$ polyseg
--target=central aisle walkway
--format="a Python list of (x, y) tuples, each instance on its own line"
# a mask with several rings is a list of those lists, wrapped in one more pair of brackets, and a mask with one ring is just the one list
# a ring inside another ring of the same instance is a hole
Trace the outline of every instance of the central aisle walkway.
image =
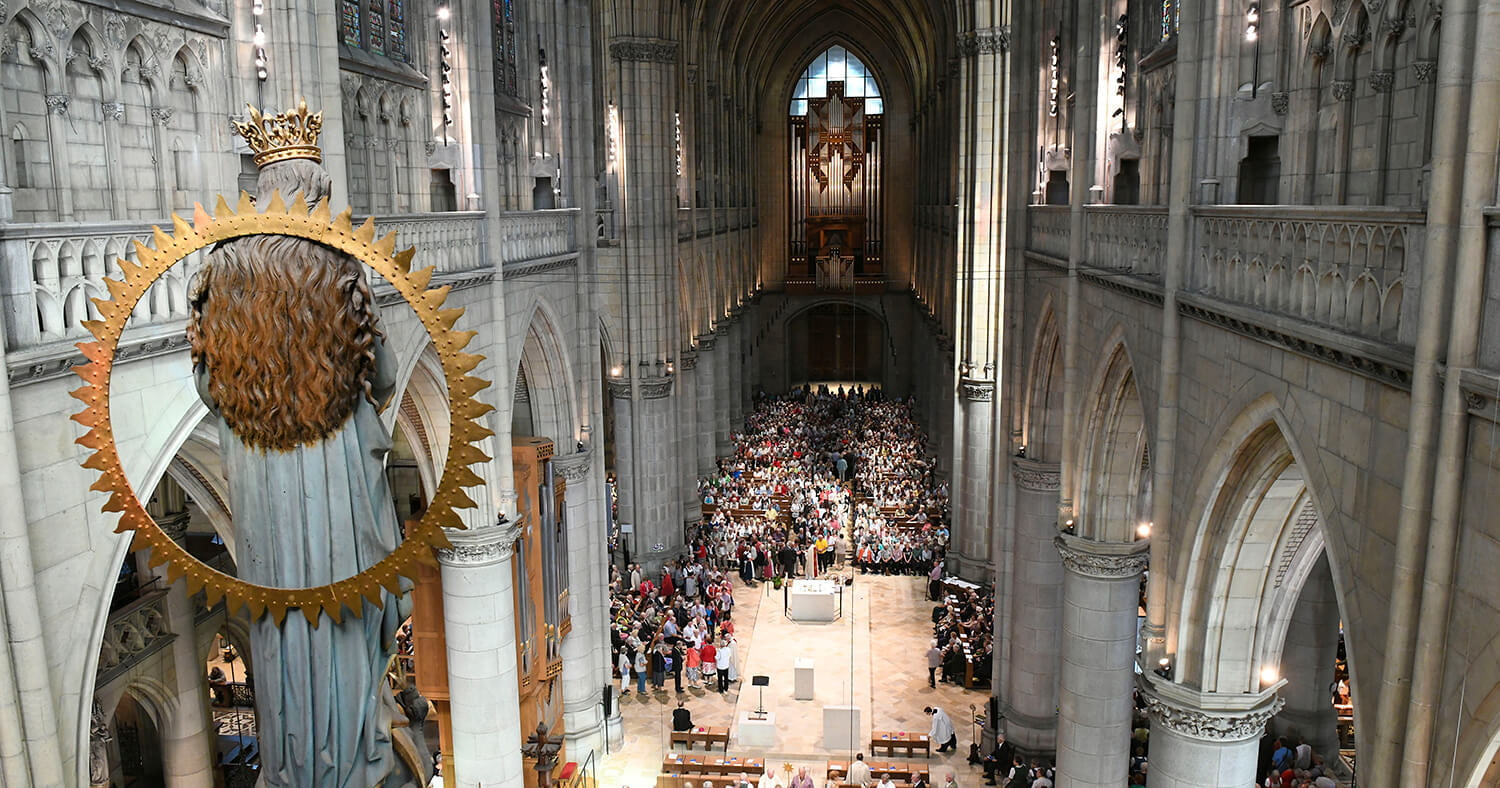
[[(940, 683), (936, 690), (927, 686), (925, 654), (931, 639), (930, 613), (934, 603), (925, 599), (925, 579), (907, 576), (856, 575), (854, 585), (845, 589), (845, 617), (830, 624), (798, 624), (782, 615), (782, 595), (763, 584), (752, 588), (737, 584), (734, 592), (741, 679), (725, 695), (699, 688), (676, 695), (669, 680), (665, 691), (628, 695), (621, 701), (625, 736), (624, 748), (606, 757), (599, 775), (602, 786), (654, 788), (663, 758), (670, 749), (671, 710), (683, 699), (696, 725), (731, 726), (730, 755), (765, 757), (768, 767), (780, 772), (785, 764), (807, 766), (821, 788), (828, 759), (848, 759), (848, 751), (829, 751), (823, 747), (822, 706), (854, 704), (862, 708), (861, 741), (867, 744), (872, 729), (927, 732), (930, 722), (922, 707), (936, 704), (951, 714), (960, 739), (956, 753), (934, 754), (930, 760), (935, 784), (952, 767), (965, 787), (982, 783), (981, 771), (965, 762), (972, 735), (970, 703), (981, 709), (988, 693)], [(734, 727), (739, 713), (755, 710), (759, 693), (748, 681), (756, 673), (772, 677), (764, 695), (767, 710), (775, 713), (779, 740), (773, 748), (751, 748), (737, 745)], [(793, 698), (793, 665), (799, 657), (815, 658), (815, 701), (798, 701)]]

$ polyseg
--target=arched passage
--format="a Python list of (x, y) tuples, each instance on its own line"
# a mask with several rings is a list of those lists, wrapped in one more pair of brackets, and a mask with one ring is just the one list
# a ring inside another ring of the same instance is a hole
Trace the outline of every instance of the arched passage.
[(862, 303), (840, 300), (818, 302), (790, 316), (786, 322), (787, 381), (793, 386), (819, 381), (857, 381), (885, 383), (886, 326), (884, 320)]

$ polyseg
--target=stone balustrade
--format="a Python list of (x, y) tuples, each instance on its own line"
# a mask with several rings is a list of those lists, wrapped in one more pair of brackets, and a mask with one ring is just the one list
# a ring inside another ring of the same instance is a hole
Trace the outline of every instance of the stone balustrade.
[(101, 647), (97, 671), (96, 685), (102, 687), (115, 678), (122, 675), (171, 643), (177, 636), (169, 630), (165, 607), (166, 591), (155, 590), (109, 615)]
[[(151, 222), (102, 222), (85, 224), (0, 224), (0, 314), (5, 321), (8, 352), (61, 343), (71, 343), (88, 337), (83, 321), (99, 317), (90, 298), (108, 297), (103, 279), (120, 276), (118, 259), (136, 260), (134, 241), (148, 242), (154, 232)], [(460, 274), (490, 267), (565, 256), (577, 252), (577, 209), (507, 213), (500, 217), (498, 238), (487, 244), (484, 212), (452, 212), (375, 217), (380, 233), (396, 232), (398, 248), (417, 247), (416, 267), (434, 266), (439, 274)], [(161, 277), (136, 309), (129, 330), (137, 335), (156, 326), (162, 336), (179, 334), (188, 315), (190, 280), (203, 262), (197, 253)]]
[(1068, 206), (1030, 206), (1027, 210), (1028, 228), (1027, 249), (1061, 260), (1067, 260), (1070, 229), (1070, 218)]
[[(1414, 308), (1416, 300), (1405, 291), (1417, 283), (1425, 240), (1425, 216), (1422, 212), (1380, 207), (1278, 206), (1206, 206), (1192, 208), (1193, 224), (1183, 290), (1264, 312), (1299, 319), (1385, 345), (1411, 345), (1415, 337), (1415, 319), (1403, 320), (1403, 312)], [(1159, 281), (1166, 256), (1167, 214), (1163, 206), (1086, 206), (1084, 263), (1087, 267)], [(1069, 213), (1064, 206), (1029, 206), (1027, 250), (1058, 260), (1068, 259)]]
[(1163, 206), (1125, 206), (1100, 205), (1085, 207), (1085, 259), (1091, 266), (1153, 278), (1159, 277), (1166, 254), (1167, 236), (1167, 209)]
[(1422, 212), (1378, 207), (1277, 206), (1273, 207), (1214, 206), (1195, 209), (1192, 247), (1185, 282), (1186, 289), (1228, 301), (1321, 324), (1368, 339), (1404, 345), (1414, 343), (1416, 320), (1402, 321), (1407, 286), (1418, 281), (1425, 240), (1425, 216)]

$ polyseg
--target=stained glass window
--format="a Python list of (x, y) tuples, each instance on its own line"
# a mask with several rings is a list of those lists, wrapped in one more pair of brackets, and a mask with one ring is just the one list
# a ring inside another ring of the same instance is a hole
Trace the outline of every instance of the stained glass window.
[(344, 44), (353, 47), (361, 47), (360, 0), (341, 0), (341, 37)]
[(839, 45), (835, 45), (813, 59), (798, 81), (790, 106), (789, 115), (806, 116), (808, 108), (808, 99), (827, 97), (828, 82), (844, 82), (844, 96), (865, 98), (865, 113), (870, 114), (881, 114), (883, 110), (883, 100), (874, 75), (855, 55)]
[(408, 56), (407, 51), (406, 32), (404, 18), (404, 0), (389, 0), (388, 9), (389, 45), (387, 52), (390, 57), (397, 60), (406, 61)]
[(1179, 9), (1177, 0), (1161, 0), (1161, 39), (1165, 41), (1173, 37), (1177, 32)]
[(494, 52), (494, 80), (497, 93), (516, 96), (518, 91), (517, 78), (516, 27), (513, 0), (492, 0), (492, 12), (494, 24), (493, 48)]
[(385, 54), (386, 33), (384, 11), (384, 0), (371, 0), (367, 18), (368, 42), (370, 52), (377, 54)]

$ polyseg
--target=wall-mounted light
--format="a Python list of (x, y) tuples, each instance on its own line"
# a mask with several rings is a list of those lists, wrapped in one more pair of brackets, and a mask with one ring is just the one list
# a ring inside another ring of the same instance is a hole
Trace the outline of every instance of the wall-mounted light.
[(619, 118), (618, 109), (614, 102), (610, 100), (607, 104), (606, 133), (606, 145), (608, 162), (613, 163), (618, 159)]
[(674, 134), (675, 156), (675, 175), (680, 178), (682, 176), (683, 166), (682, 127), (680, 112), (674, 112)]
[(1049, 79), (1049, 103), (1048, 114), (1052, 117), (1058, 116), (1060, 108), (1060, 53), (1061, 41), (1060, 36), (1054, 36), (1050, 44)]
[(264, 0), (254, 0), (252, 7), (252, 14), (254, 23), (253, 42), (255, 56), (254, 61), (258, 80), (265, 82), (268, 78), (268, 60), (266, 48), (267, 36), (262, 22), (265, 12)]
[(1252, 42), (1258, 41), (1260, 17), (1259, 2), (1251, 2), (1248, 7), (1246, 13), (1246, 20), (1245, 41)]
[(1157, 667), (1153, 672), (1160, 677), (1170, 679), (1171, 669), (1171, 659), (1165, 656), (1159, 659)]
[(1268, 687), (1275, 684), (1280, 678), (1279, 672), (1275, 666), (1268, 665), (1263, 667), (1260, 673), (1260, 680), (1263, 687)]
[(445, 146), (449, 139), (449, 127), (453, 124), (454, 94), (454, 87), (451, 80), (451, 73), (453, 69), (453, 48), (452, 33), (448, 24), (451, 18), (451, 11), (448, 6), (444, 5), (437, 8), (436, 15), (440, 23), (439, 27), (440, 83), (442, 107), (443, 136)]
[(615, 365), (610, 368), (610, 376), (614, 378), (619, 378), (622, 374), (623, 370), (620, 365)]
[(1137, 536), (1142, 539), (1149, 538), (1152, 530), (1152, 522), (1141, 522), (1136, 529)]

